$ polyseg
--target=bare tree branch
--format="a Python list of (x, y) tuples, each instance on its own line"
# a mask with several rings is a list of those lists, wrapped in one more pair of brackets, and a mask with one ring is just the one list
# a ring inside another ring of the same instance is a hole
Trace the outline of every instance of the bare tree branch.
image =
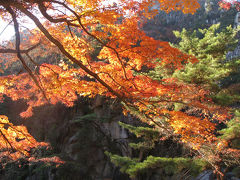
[(0, 33), (0, 37), (2, 34), (6, 29), (12, 22), (11, 20)]
[[(19, 49), (20, 53), (25, 53), (23, 54), (28, 53), (39, 46), (41, 43), (40, 42), (36, 44), (29, 48), (25, 50), (20, 50)], [(0, 53), (7, 53), (16, 54), (19, 52), (15, 49), (11, 49), (5, 48), (7, 49), (0, 49)]]
[[(128, 79), (127, 76), (126, 72), (122, 59), (121, 59), (119, 54), (117, 50), (114, 48), (110, 46), (105, 43), (100, 39), (96, 36), (88, 31), (82, 23), (81, 21), (81, 17), (74, 11), (65, 4), (61, 2), (56, 1), (52, 1), (54, 2), (61, 5), (67, 9), (72, 13), (74, 14), (74, 15), (77, 19), (80, 26), (86, 34), (87, 34), (91, 37), (95, 39), (101, 44), (106, 47), (112, 50), (113, 50), (117, 57), (117, 58), (121, 65), (124, 73), (125, 78)], [(51, 22), (55, 22), (53, 23), (60, 22), (67, 22), (68, 20), (63, 18), (61, 19), (54, 19), (45, 12), (47, 11), (43, 11), (46, 9), (42, 2), (41, 2), (37, 4), (43, 16), (49, 20)]]
[(17, 21), (16, 15), (15, 13), (10, 6), (7, 6), (6, 9), (11, 15), (14, 23), (15, 34), (16, 38), (16, 48), (17, 56), (23, 65), (24, 68), (26, 69), (30, 76), (38, 87), (42, 93), (44, 97), (47, 101), (48, 103), (49, 101), (44, 90), (43, 89), (40, 85), (36, 78), (29, 67), (27, 65), (24, 59), (21, 54), (20, 45), (20, 38), (19, 25)]
[(26, 14), (29, 18), (33, 20), (33, 21), (36, 25), (49, 40), (58, 47), (61, 52), (68, 58), (73, 62), (79, 66), (81, 68), (88, 74), (95, 78), (98, 82), (106, 88), (113, 94), (121, 100), (125, 102), (126, 102), (123, 97), (122, 95), (117, 92), (110, 86), (104, 81), (95, 73), (82, 64), (82, 63), (75, 58), (69, 53), (65, 50), (64, 46), (48, 32), (48, 31), (42, 24), (36, 16), (34, 15), (20, 4), (19, 3), (15, 3), (14, 6), (19, 9), (22, 13)]

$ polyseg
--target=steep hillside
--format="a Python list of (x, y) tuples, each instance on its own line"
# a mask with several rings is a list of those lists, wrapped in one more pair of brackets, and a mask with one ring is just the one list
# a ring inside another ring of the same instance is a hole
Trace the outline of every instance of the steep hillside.
[(156, 16), (152, 19), (147, 21), (143, 27), (144, 31), (150, 36), (156, 39), (173, 42), (176, 42), (177, 40), (171, 31), (175, 30), (180, 30), (185, 27), (188, 30), (194, 30), (200, 28), (209, 28), (212, 24), (221, 23), (221, 28), (223, 28), (230, 25), (234, 26), (234, 21), (237, 11), (234, 9), (227, 11), (219, 8), (218, 4), (219, 0), (200, 0), (201, 8), (197, 10), (196, 14), (184, 14), (181, 12), (171, 12), (167, 13), (162, 11)]

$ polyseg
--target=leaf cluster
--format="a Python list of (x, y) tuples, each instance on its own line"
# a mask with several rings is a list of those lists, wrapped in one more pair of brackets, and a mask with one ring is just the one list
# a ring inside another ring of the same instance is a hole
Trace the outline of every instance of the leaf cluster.
[(208, 166), (208, 163), (199, 159), (179, 158), (171, 158), (159, 157), (149, 156), (142, 162), (140, 162), (136, 159), (132, 159), (128, 157), (123, 157), (118, 155), (114, 155), (108, 152), (105, 152), (106, 155), (110, 157), (111, 161), (117, 166), (119, 166), (121, 171), (128, 174), (132, 178), (136, 177), (137, 175), (142, 174), (150, 170), (151, 169), (161, 169), (165, 175), (172, 175), (180, 173), (184, 170), (189, 170), (192, 175), (195, 176), (199, 174), (202, 171)]
[(198, 63), (189, 63), (181, 70), (173, 72), (173, 77), (176, 77), (181, 80), (188, 83), (195, 83), (201, 85), (208, 85), (212, 89), (216, 88), (220, 79), (227, 76), (231, 71), (231, 69), (227, 68), (225, 64), (224, 65), (224, 60), (228, 51), (233, 49), (237, 44), (238, 40), (236, 38), (237, 33), (240, 29), (234, 29), (230, 26), (223, 30), (218, 32), (220, 24), (213, 24), (210, 28), (206, 29), (199, 29), (198, 31), (190, 32), (184, 29), (181, 32), (177, 31), (174, 32), (175, 36), (181, 39), (178, 45), (173, 45), (184, 52), (196, 56), (199, 61)]

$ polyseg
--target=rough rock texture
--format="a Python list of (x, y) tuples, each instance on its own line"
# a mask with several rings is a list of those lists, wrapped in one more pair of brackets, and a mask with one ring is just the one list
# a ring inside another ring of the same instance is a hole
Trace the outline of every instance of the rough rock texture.
[[(95, 99), (79, 98), (79, 100), (73, 108), (68, 108), (60, 104), (53, 106), (48, 105), (37, 108), (34, 111), (34, 115), (28, 119), (22, 119), (17, 115), (20, 111), (24, 110), (25, 106), (23, 102), (13, 102), (8, 99), (7, 103), (6, 103), (0, 107), (10, 119), (17, 119), (17, 124), (23, 124), (27, 126), (30, 133), (39, 141), (49, 142), (53, 148), (51, 154), (59, 156), (66, 162), (63, 167), (47, 166), (41, 163), (37, 163), (30, 166), (25, 162), (25, 167), (17, 168), (19, 162), (10, 164), (8, 169), (0, 173), (0, 179), (9, 180), (17, 176), (21, 179), (34, 180), (44, 179), (49, 180), (63, 179), (96, 180), (119, 179), (127, 180), (128, 176), (124, 175), (118, 171), (120, 170), (112, 164), (109, 159), (104, 153), (106, 151), (118, 152), (119, 154), (131, 156), (131, 150), (128, 146), (128, 132), (118, 125), (118, 121), (128, 121), (128, 118), (121, 113), (121, 107), (118, 102), (98, 96)], [(45, 153), (38, 152), (39, 157)], [(9, 108), (8, 112), (4, 111)]]
[(176, 42), (177, 40), (171, 31), (177, 30), (181, 30), (183, 28), (193, 30), (200, 28), (209, 28), (212, 24), (221, 23), (221, 27), (225, 27), (229, 25), (234, 26), (234, 20), (237, 13), (235, 10), (225, 11), (219, 8), (218, 4), (219, 0), (211, 0), (211, 2), (208, 0), (200, 0), (201, 8), (194, 14), (184, 14), (178, 11), (174, 11), (169, 13), (168, 14), (162, 11), (156, 16), (152, 20), (148, 20), (143, 26), (143, 30), (150, 36), (156, 39), (164, 40), (165, 41)]

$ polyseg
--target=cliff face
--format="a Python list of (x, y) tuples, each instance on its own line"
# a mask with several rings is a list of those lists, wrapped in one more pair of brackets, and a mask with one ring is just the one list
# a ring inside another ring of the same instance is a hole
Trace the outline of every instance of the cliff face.
[(234, 19), (237, 13), (235, 10), (225, 11), (219, 8), (218, 4), (219, 0), (200, 0), (201, 7), (194, 15), (190, 14), (184, 14), (181, 12), (176, 12), (176, 11), (168, 13), (168, 14), (162, 11), (160, 11), (158, 15), (151, 20), (148, 21), (144, 24), (143, 29), (148, 35), (156, 39), (173, 42), (177, 41), (172, 32), (172, 31), (176, 30), (180, 30), (183, 28), (190, 30), (194, 30), (200, 28), (209, 28), (212, 24), (221, 23), (221, 28), (225, 27), (229, 25), (234, 25)]
[[(128, 117), (122, 115), (120, 104), (112, 100), (97, 96), (95, 99), (79, 98), (74, 107), (68, 108), (60, 104), (54, 105), (48, 105), (40, 107), (34, 109), (34, 115), (28, 119), (22, 119), (18, 117), (19, 111), (23, 110), (24, 106), (24, 102), (14, 102), (8, 99), (7, 103), (0, 107), (8, 115), (10, 120), (16, 118), (19, 124), (24, 124), (32, 135), (39, 141), (49, 142), (52, 147), (49, 151), (38, 149), (33, 153), (38, 157), (58, 156), (66, 163), (59, 167), (50, 164), (36, 163), (31, 163), (26, 160), (19, 160), (19, 162), (8, 162), (5, 169), (0, 169), (0, 179), (5, 180), (10, 180), (19, 177), (19, 179), (36, 180), (44, 179), (45, 180), (59, 180), (57, 179), (67, 180), (71, 179), (75, 180), (105, 180), (110, 179), (125, 180), (129, 179), (127, 175), (122, 174), (119, 169), (112, 164), (109, 159), (103, 152), (110, 151), (126, 156), (131, 156), (132, 152), (128, 145), (129, 141), (129, 133), (119, 125), (117, 121), (127, 122), (131, 121), (137, 123), (139, 122), (130, 116)], [(9, 112), (5, 111), (8, 108)]]
[[(99, 96), (94, 99), (79, 98), (79, 100), (73, 108), (67, 108), (60, 104), (53, 106), (44, 106), (35, 109), (34, 116), (26, 120), (19, 120), (27, 126), (32, 135), (40, 141), (44, 141), (48, 142), (52, 145), (53, 149), (48, 152), (39, 149), (34, 153), (38, 156), (59, 156), (66, 163), (58, 167), (47, 163), (45, 164), (40, 162), (36, 163), (31, 163), (25, 159), (21, 159), (17, 162), (9, 162), (4, 169), (0, 167), (0, 180), (7, 180), (19, 179), (28, 180), (116, 180), (130, 180), (129, 176), (120, 172), (119, 168), (113, 165), (103, 152), (107, 151), (129, 157), (134, 157), (134, 151), (129, 147), (129, 143), (135, 138), (126, 130), (119, 126), (118, 121), (129, 123), (135, 125), (144, 125), (132, 116), (122, 116), (120, 104), (111, 100)], [(150, 153), (159, 156), (173, 157), (182, 154), (181, 144), (173, 144), (173, 142), (167, 141), (160, 144)], [(159, 168), (154, 168), (135, 178), (135, 180), (140, 180), (179, 179), (179, 177), (184, 177), (184, 174), (167, 174)], [(197, 179), (209, 180), (214, 178), (212, 171), (205, 171), (196, 178)], [(16, 112), (11, 111), (8, 115), (14, 117)], [(8, 102), (9, 107), (15, 104), (15, 102)], [(187, 176), (194, 180), (194, 178), (185, 172)], [(22, 101), (17, 103), (17, 105), (23, 105)], [(168, 150), (171, 145), (171, 151)]]

